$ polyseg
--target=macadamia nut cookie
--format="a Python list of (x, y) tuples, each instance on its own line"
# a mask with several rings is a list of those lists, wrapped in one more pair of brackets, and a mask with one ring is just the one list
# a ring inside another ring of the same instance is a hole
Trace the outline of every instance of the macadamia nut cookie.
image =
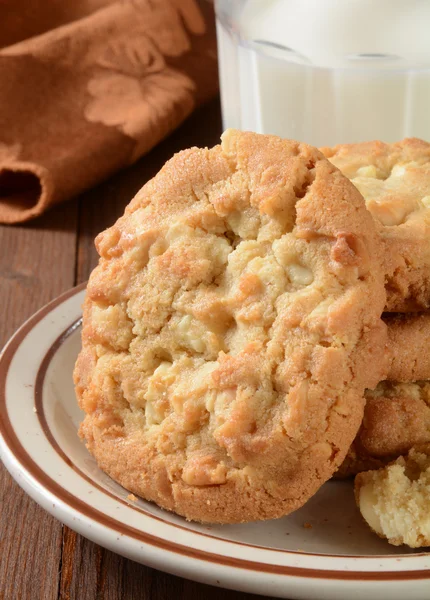
[(391, 361), (387, 378), (392, 381), (409, 383), (420, 380), (430, 380), (430, 312), (425, 313), (407, 313), (395, 315), (384, 314), (384, 320), (387, 325), (389, 346), (391, 353)]
[(395, 315), (386, 314), (382, 317), (387, 326), (390, 355), (390, 364), (386, 381), (379, 383), (375, 390), (366, 390), (366, 403), (362, 425), (343, 463), (335, 475), (336, 478), (345, 478), (363, 471), (379, 468), (406, 453), (417, 444), (430, 443), (430, 365), (430, 313), (406, 313)]
[(280, 517), (300, 507), (329, 478), (342, 461), (362, 421), (365, 387), (373, 387), (387, 374), (386, 327), (380, 318), (385, 302), (383, 251), (376, 227), (360, 193), (317, 149), (280, 138), (230, 130), (223, 135), (221, 144), (211, 149), (191, 149), (178, 153), (137, 194), (116, 224), (96, 237), (100, 261), (90, 278), (84, 307), (82, 349), (74, 371), (78, 402), (86, 414), (80, 433), (101, 468), (130, 491), (188, 518), (203, 522), (229, 523)]
[(387, 269), (389, 273), (387, 281), (387, 311), (399, 311), (422, 310), (430, 307), (430, 144), (422, 140), (411, 138), (392, 144), (386, 144), (379, 141), (340, 145), (333, 148), (322, 148), (323, 154), (348, 177), (364, 196), (368, 208), (374, 217), (379, 226), (381, 234), (387, 245)]
[(412, 447), (430, 442), (430, 382), (424, 381), (409, 383), (397, 383), (386, 381), (378, 384), (375, 390), (366, 390), (366, 403), (362, 425), (343, 463), (336, 474), (336, 478), (344, 478), (361, 472), (379, 468), (391, 462), (402, 455), (406, 455)]
[(401, 457), (394, 463), (379, 470), (358, 474), (355, 480), (355, 492), (357, 504), (362, 515), (371, 529), (381, 537), (387, 539), (390, 544), (397, 546), (405, 544), (413, 548), (430, 546), (430, 445), (425, 452), (413, 449), (409, 453), (407, 458)]

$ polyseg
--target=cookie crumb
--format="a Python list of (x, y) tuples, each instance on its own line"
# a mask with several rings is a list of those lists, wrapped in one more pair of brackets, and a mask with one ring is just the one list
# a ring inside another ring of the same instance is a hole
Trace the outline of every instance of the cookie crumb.
[(33, 407), (33, 412), (36, 413), (38, 412), (36, 407)]
[(127, 497), (128, 500), (132, 502), (136, 502), (137, 501), (137, 497), (134, 494), (130, 493)]
[(426, 444), (416, 449), (412, 448), (406, 457), (399, 457), (396, 461), (381, 469), (361, 473), (355, 477), (355, 496), (360, 512), (371, 529), (381, 537), (387, 539), (390, 544), (397, 546), (404, 544), (412, 548), (418, 548), (430, 546), (430, 524), (428, 516), (428, 510), (430, 495), (430, 445)]
[(304, 522), (303, 525), (304, 528), (307, 529), (312, 529), (312, 525), (308, 522)]

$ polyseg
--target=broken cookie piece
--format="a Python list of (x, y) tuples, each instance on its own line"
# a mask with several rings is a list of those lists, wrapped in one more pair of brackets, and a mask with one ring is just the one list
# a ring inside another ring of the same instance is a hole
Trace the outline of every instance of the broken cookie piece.
[(430, 445), (416, 449), (411, 449), (407, 457), (400, 457), (393, 463), (379, 470), (364, 472), (357, 475), (355, 479), (355, 493), (357, 504), (363, 517), (373, 531), (393, 545), (398, 546), (404, 544), (414, 548), (430, 546)]

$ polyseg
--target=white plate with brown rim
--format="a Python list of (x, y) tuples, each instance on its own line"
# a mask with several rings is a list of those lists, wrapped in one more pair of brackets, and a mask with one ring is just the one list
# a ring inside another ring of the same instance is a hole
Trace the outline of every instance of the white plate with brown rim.
[(363, 522), (355, 506), (351, 482), (328, 482), (303, 508), (282, 519), (256, 523), (210, 527), (189, 522), (144, 500), (130, 501), (128, 492), (102, 472), (77, 436), (77, 429), (82, 416), (75, 399), (72, 378), (73, 366), (80, 347), (81, 309), (85, 288), (80, 286), (67, 292), (39, 311), (22, 326), (4, 349), (0, 358), (0, 441), (1, 457), (8, 470), (23, 489), (46, 510), (80, 534), (113, 551), (149, 566), (204, 583), (255, 593), (293, 599), (399, 599), (428, 600), (430, 596), (430, 554), (391, 546), (374, 535)]

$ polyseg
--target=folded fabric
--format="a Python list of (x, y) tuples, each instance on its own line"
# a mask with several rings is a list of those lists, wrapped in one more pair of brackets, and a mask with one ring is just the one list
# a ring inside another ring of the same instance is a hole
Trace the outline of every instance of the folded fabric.
[(33, 218), (51, 206), (82, 191), (136, 160), (179, 125), (196, 107), (214, 95), (217, 89), (216, 39), (212, 4), (206, 0), (124, 0), (115, 2), (104, 0), (81, 0), (71, 3), (54, 0), (20, 1), (0, 6), (0, 100), (0, 223), (15, 223)]

